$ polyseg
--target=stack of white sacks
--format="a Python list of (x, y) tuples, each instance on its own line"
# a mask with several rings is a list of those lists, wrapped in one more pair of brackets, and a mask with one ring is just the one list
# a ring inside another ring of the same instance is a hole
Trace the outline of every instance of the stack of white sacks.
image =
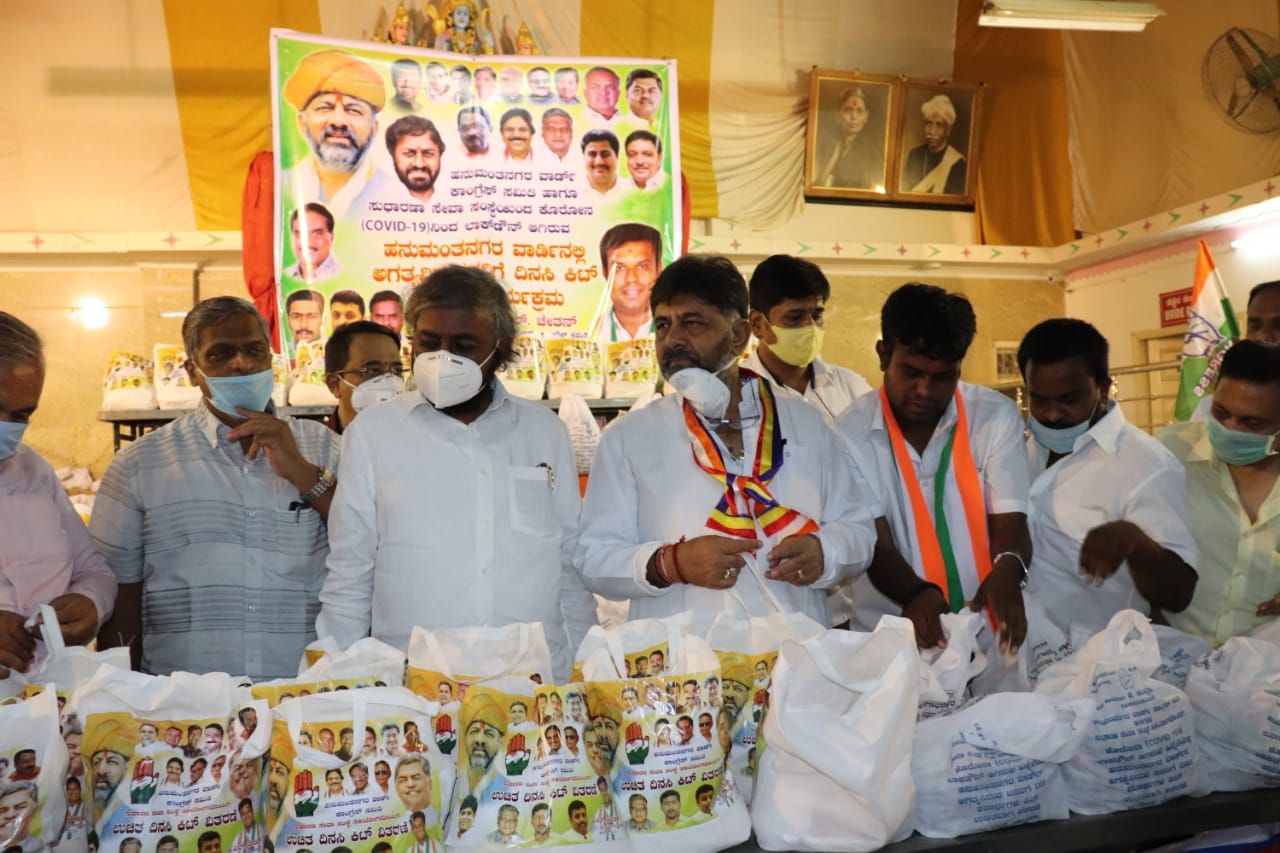
[(692, 634), (688, 615), (593, 629), (577, 653), (573, 675), (557, 682), (540, 624), (414, 633), (408, 650), (369, 639), (343, 650), (324, 640), (310, 646), (295, 678), (253, 685), (224, 674), (154, 677), (128, 672), (124, 655), (62, 648), (55, 637), (40, 671), (4, 680), (5, 692), (26, 700), (0, 708), (0, 762), (9, 761), (0, 802), (23, 815), (0, 825), (0, 847), (85, 849), (92, 836), (102, 853), (129, 853), (168, 845), (201, 850), (217, 835), (221, 849), (295, 851), (346, 847), (353, 853), (371, 853), (384, 841), (396, 849), (495, 849), (515, 844), (620, 851), (728, 849), (754, 835), (769, 850), (874, 850), (914, 832), (947, 838), (1035, 821), (1146, 807), (1184, 796), (1280, 785), (1280, 645), (1266, 635), (1233, 639), (1218, 650), (1124, 610), (1092, 638), (1030, 637), (1016, 661), (993, 659), (985, 614), (944, 615), (946, 650), (917, 651), (910, 622), (887, 616), (872, 634), (827, 630), (802, 617), (718, 618), (706, 636)]

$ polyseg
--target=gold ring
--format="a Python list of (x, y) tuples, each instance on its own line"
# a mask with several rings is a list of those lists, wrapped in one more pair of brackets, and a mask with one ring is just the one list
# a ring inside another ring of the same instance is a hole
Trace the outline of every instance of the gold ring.
[(725, 581), (732, 581), (736, 576), (736, 571), (731, 567), (726, 569), (724, 576)]

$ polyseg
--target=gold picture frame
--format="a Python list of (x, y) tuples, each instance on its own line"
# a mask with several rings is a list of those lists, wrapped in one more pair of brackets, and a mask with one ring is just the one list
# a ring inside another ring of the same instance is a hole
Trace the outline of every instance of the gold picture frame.
[(972, 206), (975, 199), (981, 119), (982, 85), (947, 81), (902, 78), (900, 87), (902, 108), (895, 138), (894, 177), (891, 195), (895, 201), (935, 205)]
[(805, 153), (804, 192), (807, 198), (889, 201), (896, 169), (893, 159), (896, 136), (900, 123), (900, 79), (894, 76), (814, 68), (810, 73)]

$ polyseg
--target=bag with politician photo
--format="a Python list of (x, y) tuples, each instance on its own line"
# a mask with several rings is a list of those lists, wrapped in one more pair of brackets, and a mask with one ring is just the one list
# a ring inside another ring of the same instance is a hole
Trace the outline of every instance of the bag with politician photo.
[[(339, 689), (284, 700), (272, 712), (270, 763), (268, 774), (268, 836), (277, 852), (346, 848), (353, 853), (369, 853), (385, 844), (406, 850), (435, 851), (443, 848), (443, 824), (455, 778), (452, 761), (442, 755), (431, 741), (407, 736), (425, 729), (437, 706), (403, 687), (370, 687), (362, 689)], [(335, 733), (359, 732), (361, 736), (352, 749), (344, 736), (335, 749)]]
[(260, 769), (270, 745), (270, 725), (257, 725), (271, 716), (265, 702), (253, 699), (248, 690), (225, 673), (193, 674), (181, 671), (168, 676), (153, 676), (105, 665), (75, 691), (69, 703), (83, 725), (81, 750), (92, 770), (90, 806), (91, 824), (103, 853), (122, 853), (172, 844), (183, 849), (209, 846), (216, 840), (222, 849), (261, 851), (265, 825)]
[(1236, 637), (1227, 640), (1220, 648), (1196, 662), (1188, 676), (1185, 690), (1190, 701), (1195, 730), (1201, 745), (1201, 758), (1210, 788), (1215, 791), (1239, 791), (1280, 786), (1280, 646), (1263, 639)]
[(744, 802), (751, 804), (758, 749), (758, 730), (771, 704), (772, 668), (782, 643), (787, 640), (802, 641), (816, 637), (826, 630), (821, 624), (801, 613), (780, 611), (768, 616), (747, 618), (730, 611), (721, 611), (709, 629), (706, 637), (721, 662), (720, 682), (708, 685), (707, 703), (715, 708), (717, 729), (722, 725), (729, 728), (728, 766)]
[(772, 675), (773, 706), (762, 725), (751, 819), (758, 843), (765, 850), (828, 851), (872, 851), (910, 835), (915, 790), (911, 772), (912, 743), (919, 697), (920, 658), (911, 621), (885, 615), (872, 633), (830, 630), (811, 640), (783, 642)]
[(1039, 677), (1034, 693), (1061, 701), (1090, 699), (1097, 709), (1078, 750), (1064, 765), (1070, 810), (1078, 814), (1101, 814), (1156, 805), (1181, 796), (1208, 793), (1188, 696), (1175, 686), (1152, 678), (1161, 665), (1159, 642), (1149, 620), (1135, 610), (1119, 610), (1106, 626), (1067, 658), (1049, 666)]
[(911, 767), (917, 791), (913, 824), (916, 831), (928, 837), (948, 838), (1043, 820), (1068, 818), (1067, 788), (1060, 764), (1076, 753), (1094, 711), (1089, 699), (1059, 700), (1030, 693), (992, 694), (951, 713), (936, 715), (917, 723)]
[(64, 786), (67, 780), (68, 753), (60, 733), (58, 705), (54, 691), (50, 690), (26, 701), (0, 706), (0, 764), (4, 769), (4, 780), (0, 787), (0, 849), (28, 851), (37, 850), (60, 840), (69, 811)]
[(613, 629), (591, 628), (579, 651), (591, 723), (588, 757), (600, 750), (600, 769), (609, 768), (610, 798), (624, 819), (623, 827), (631, 849), (645, 853), (677, 849), (705, 853), (731, 847), (748, 839), (751, 819), (726, 761), (731, 740), (720, 688), (722, 675), (719, 660), (707, 640), (690, 632), (691, 614), (685, 612), (668, 618), (633, 620)]

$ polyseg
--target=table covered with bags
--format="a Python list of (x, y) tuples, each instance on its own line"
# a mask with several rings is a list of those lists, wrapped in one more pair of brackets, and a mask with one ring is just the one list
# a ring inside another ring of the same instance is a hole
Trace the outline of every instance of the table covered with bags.
[(541, 624), (414, 632), (406, 650), (367, 638), (344, 650), (323, 639), (308, 648), (296, 677), (251, 685), (225, 674), (152, 676), (128, 671), (120, 653), (61, 647), (54, 639), (42, 670), (4, 682), (22, 701), (0, 707), (0, 765), (8, 782), (0, 788), (0, 849), (96, 849), (105, 853), (255, 851), (363, 853), (571, 846), (588, 851), (843, 850), (1053, 850), (1118, 848), (1219, 826), (1280, 819), (1280, 645), (1265, 637), (1235, 638), (1217, 650), (1124, 610), (1094, 637), (1031, 635), (1015, 659), (994, 654), (985, 614), (945, 615), (946, 649), (918, 651), (910, 622), (889, 616), (871, 633), (828, 630), (794, 613), (748, 619), (721, 613), (704, 636), (693, 632), (688, 614), (592, 630), (577, 652), (572, 674), (557, 681)]

